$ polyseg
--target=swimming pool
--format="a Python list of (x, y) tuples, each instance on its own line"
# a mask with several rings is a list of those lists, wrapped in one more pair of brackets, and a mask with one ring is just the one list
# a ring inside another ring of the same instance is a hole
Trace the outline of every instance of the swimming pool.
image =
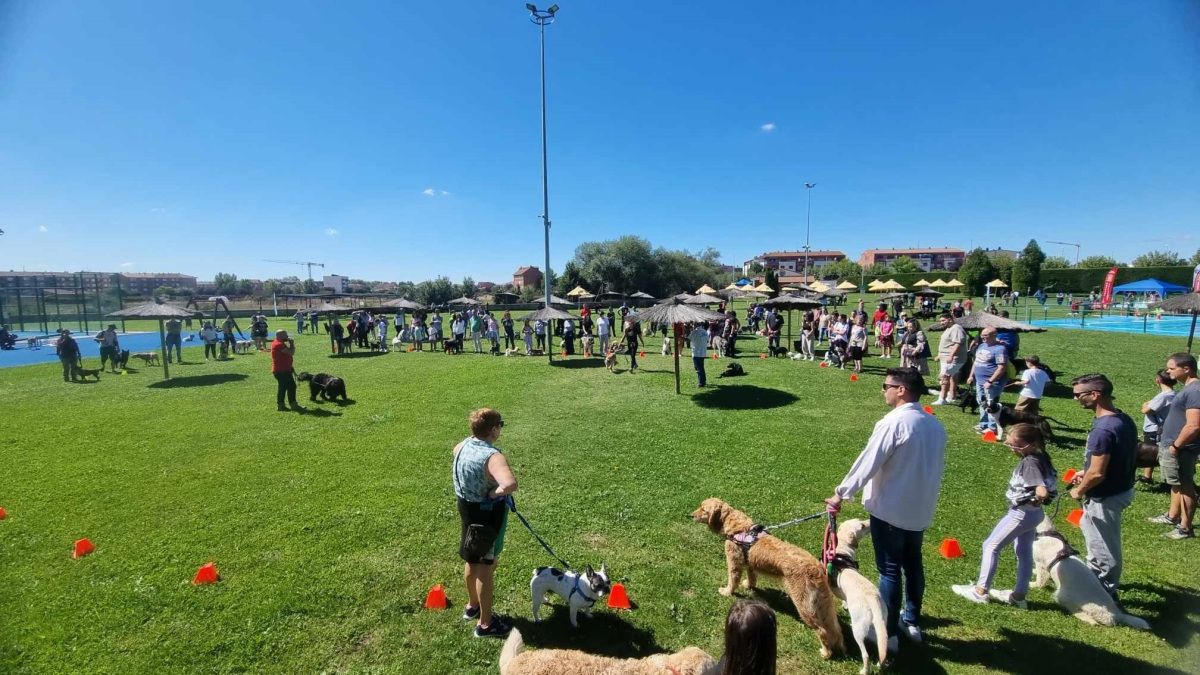
[(1191, 316), (1167, 316), (1157, 319), (1152, 316), (1092, 316), (1034, 320), (1030, 322), (1040, 327), (1150, 334), (1164, 336), (1179, 336), (1184, 337), (1188, 335), (1192, 320)]
[[(27, 348), (26, 342), (18, 342), (17, 349), (0, 351), (0, 368), (54, 362), (58, 360), (54, 345), (47, 341), (33, 349)], [(122, 349), (133, 352), (158, 351), (161, 347), (160, 335), (156, 332), (132, 332), (118, 334), (118, 341)], [(73, 336), (77, 342), (86, 367), (92, 367), (86, 359), (93, 359), (98, 365), (99, 355), (99, 344), (93, 340), (91, 336), (76, 332)], [(193, 337), (191, 342), (183, 342), (184, 349), (202, 345), (198, 337)], [(30, 337), (41, 333), (19, 332), (18, 337)], [(183, 337), (186, 341), (193, 334), (184, 333)]]

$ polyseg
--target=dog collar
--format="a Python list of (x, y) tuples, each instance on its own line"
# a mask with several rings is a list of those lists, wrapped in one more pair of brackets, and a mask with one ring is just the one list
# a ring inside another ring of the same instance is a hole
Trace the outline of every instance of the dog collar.
[(587, 603), (589, 605), (593, 605), (598, 598), (591, 598), (581, 589), (580, 582), (581, 576), (577, 576), (574, 585), (567, 598), (569, 603), (570, 598), (575, 594), (579, 594)]
[(1066, 559), (1077, 555), (1078, 551), (1074, 549), (1062, 534), (1054, 531), (1043, 533), (1038, 536), (1043, 536), (1059, 540), (1064, 546), (1055, 557), (1047, 566), (1047, 570), (1051, 570), (1055, 565)]

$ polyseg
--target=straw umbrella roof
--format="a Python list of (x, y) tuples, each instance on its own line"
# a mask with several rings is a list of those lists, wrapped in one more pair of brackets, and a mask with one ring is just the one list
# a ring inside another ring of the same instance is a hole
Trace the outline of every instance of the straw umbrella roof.
[(943, 284), (947, 287), (959, 288), (964, 286), (965, 284), (957, 279), (953, 279)]
[(387, 308), (413, 310), (419, 310), (424, 309), (424, 306), (406, 298), (399, 298), (382, 303), (381, 307)]
[(574, 316), (566, 312), (553, 307), (547, 308), (544, 307), (535, 311), (523, 318), (531, 321), (544, 320), (557, 320), (574, 319)]
[(768, 293), (776, 291), (764, 282), (754, 287), (753, 291), (754, 290), (759, 292)]
[(785, 309), (813, 309), (821, 306), (820, 302), (814, 299), (791, 295), (780, 295), (778, 297), (764, 301), (762, 305)]
[(929, 286), (933, 285), (929, 282), (923, 279), (919, 280), (912, 285), (916, 286)]
[(836, 287), (837, 289), (846, 290), (856, 290), (858, 287), (850, 281), (846, 280), (839, 283)]
[(946, 282), (939, 278), (938, 278), (928, 285), (935, 288), (944, 287), (948, 285)]
[(1001, 330), (1017, 332), (1043, 332), (1047, 329), (1038, 326), (1006, 318), (986, 312), (974, 312), (970, 315), (955, 319), (955, 323), (968, 330), (976, 330), (991, 327)]
[(201, 313), (165, 303), (149, 302), (120, 310), (107, 314), (108, 317), (121, 318), (164, 319), (179, 318), (188, 318), (200, 315)]
[(701, 293), (682, 301), (688, 304), (698, 305), (709, 304), (718, 304), (724, 302), (724, 299), (707, 293)]
[(893, 279), (889, 279), (883, 286), (889, 290), (904, 290), (907, 288)]
[(944, 295), (944, 293), (926, 288), (926, 289), (919, 290), (914, 292), (915, 295), (921, 296), (940, 297)]
[(713, 288), (707, 284), (703, 284), (698, 290), (697, 288), (696, 294), (708, 294), (715, 293), (716, 289)]
[(684, 301), (689, 299), (694, 296), (689, 293), (680, 293), (668, 298), (664, 299), (661, 303), (666, 303), (672, 300)]
[(722, 289), (725, 290), (736, 291), (740, 291), (744, 290), (742, 286), (738, 286), (736, 283), (732, 283)]
[(886, 284), (877, 280), (872, 280), (867, 286), (868, 290), (874, 291), (884, 289)]
[(464, 296), (449, 301), (447, 304), (458, 305), (478, 305), (482, 304), (478, 300)]
[(352, 308), (332, 304), (328, 302), (325, 302), (320, 305), (309, 309), (308, 311), (315, 311), (319, 313), (346, 313), (352, 311)]
[(582, 295), (589, 294), (589, 292), (581, 286), (577, 286), (566, 294), (569, 297), (573, 297)]
[(629, 297), (637, 298), (654, 300), (654, 297), (644, 292), (639, 291), (630, 295)]
[(1171, 296), (1161, 301), (1160, 306), (1165, 310), (1175, 312), (1182, 312), (1195, 313), (1200, 312), (1200, 293), (1189, 293)]
[(680, 300), (674, 298), (666, 302), (641, 310), (637, 314), (628, 316), (642, 323), (674, 324), (679, 323), (704, 322), (725, 319), (724, 315), (692, 304), (687, 304)]
[(1009, 286), (998, 278), (984, 285), (989, 288), (1006, 288)]
[(753, 290), (743, 292), (743, 297), (752, 298), (764, 298), (769, 297), (767, 294)]

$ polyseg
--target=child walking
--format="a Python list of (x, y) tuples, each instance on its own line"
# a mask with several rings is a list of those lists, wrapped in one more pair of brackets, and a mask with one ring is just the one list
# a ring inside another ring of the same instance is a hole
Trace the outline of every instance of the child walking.
[[(1012, 427), (1006, 435), (1005, 444), (1021, 459), (1011, 474), (1005, 496), (1009, 509), (983, 544), (979, 576), (975, 584), (952, 585), (952, 591), (970, 602), (985, 604), (992, 599), (1024, 609), (1028, 606), (1025, 599), (1033, 573), (1033, 544), (1037, 534), (1036, 527), (1044, 518), (1043, 505), (1051, 503), (1056, 495), (1057, 475), (1049, 456), (1044, 450), (1044, 439), (1040, 430), (1031, 424), (1019, 424)], [(1014, 547), (1017, 561), (1016, 582), (1012, 590), (996, 590), (991, 588), (1001, 551), (1011, 543)]]
[[(1174, 379), (1164, 370), (1160, 370), (1156, 375), (1156, 384), (1159, 389), (1158, 393), (1149, 401), (1142, 405), (1141, 410), (1144, 415), (1143, 428), (1143, 441), (1158, 445), (1162, 422), (1164, 422), (1175, 396)], [(1138, 483), (1153, 485), (1153, 467), (1146, 467), (1141, 475), (1136, 479)]]
[(523, 325), (522, 332), (525, 348), (525, 355), (527, 356), (531, 355), (533, 336), (533, 330), (528, 319), (525, 319)]

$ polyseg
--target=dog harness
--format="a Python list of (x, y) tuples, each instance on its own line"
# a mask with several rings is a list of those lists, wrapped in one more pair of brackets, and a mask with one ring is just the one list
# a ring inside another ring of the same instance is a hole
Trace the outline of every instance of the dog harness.
[(1066, 559), (1077, 555), (1078, 551), (1072, 547), (1063, 535), (1054, 531), (1043, 533), (1039, 535), (1059, 540), (1064, 546), (1055, 557), (1047, 566), (1048, 571), (1052, 569), (1058, 563)]
[(567, 597), (568, 604), (570, 601), (572, 595), (579, 594), (584, 599), (589, 607), (593, 605), (598, 598), (591, 598), (585, 593), (583, 591), (580, 586), (580, 581), (582, 575), (576, 576), (574, 585)]
[(833, 557), (829, 564), (829, 569), (833, 572), (829, 576), (829, 581), (832, 586), (838, 586), (838, 579), (842, 570), (847, 569), (853, 569), (857, 570), (859, 567), (857, 560), (848, 554), (840, 553), (836, 553)]
[(745, 562), (748, 564), (748, 559), (750, 548), (763, 536), (767, 534), (766, 527), (759, 524), (754, 524), (749, 530), (726, 537), (728, 540), (733, 542), (738, 545), (741, 551)]

